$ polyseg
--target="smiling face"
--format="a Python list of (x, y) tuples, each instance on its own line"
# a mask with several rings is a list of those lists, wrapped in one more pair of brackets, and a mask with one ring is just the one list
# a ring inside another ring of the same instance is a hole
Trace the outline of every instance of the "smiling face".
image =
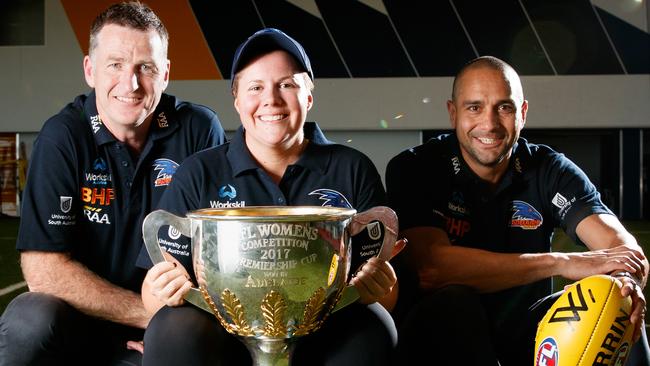
[(112, 132), (131, 129), (139, 126), (151, 116), (161, 98), (162, 93), (168, 85), (170, 64), (166, 57), (165, 47), (158, 33), (154, 30), (142, 31), (114, 24), (106, 24), (97, 35), (97, 45), (90, 55), (84, 58), (84, 68), (85, 78), (89, 86), (95, 89), (97, 108), (102, 121)]
[(527, 107), (527, 103), (523, 98), (523, 93), (520, 81), (514, 70), (507, 68), (503, 71), (495, 68), (482, 65), (476, 65), (465, 70), (456, 81), (455, 93), (453, 100), (446, 102), (452, 126), (455, 130), (460, 145), (462, 156), (471, 169), (481, 178), (492, 181), (498, 180), (506, 169), (512, 152), (512, 147), (517, 140), (525, 122)]
[(252, 61), (236, 75), (237, 79), (234, 104), (246, 133), (246, 143), (251, 151), (257, 151), (268, 148), (289, 151), (301, 145), (304, 139), (303, 126), (306, 119), (307, 111), (312, 107), (313, 99), (308, 82), (309, 78), (306, 73), (301, 71), (296, 62), (289, 54), (283, 51), (278, 50), (266, 54)]

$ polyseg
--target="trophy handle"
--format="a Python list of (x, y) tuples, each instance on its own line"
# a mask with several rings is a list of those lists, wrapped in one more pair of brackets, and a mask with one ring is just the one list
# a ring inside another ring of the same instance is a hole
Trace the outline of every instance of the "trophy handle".
[[(145, 247), (154, 265), (166, 260), (163, 254), (164, 252), (158, 243), (158, 232), (161, 226), (166, 225), (172, 225), (182, 234), (188, 237), (192, 238), (191, 229), (191, 219), (179, 217), (163, 210), (155, 210), (146, 216), (143, 222), (143, 236)], [(188, 293), (184, 297), (185, 300), (206, 311), (212, 313), (212, 311), (204, 299), (200, 291), (196, 288), (192, 287)]]
[(352, 237), (362, 231), (367, 225), (376, 220), (380, 221), (384, 226), (384, 239), (380, 250), (377, 256), (382, 260), (387, 261), (391, 259), (394, 246), (397, 239), (398, 227), (398, 221), (396, 213), (391, 208), (384, 206), (377, 206), (353, 216), (350, 228), (350, 233)]
[[(376, 256), (383, 260), (387, 261), (391, 259), (394, 246), (397, 239), (398, 227), (398, 219), (396, 214), (391, 208), (384, 206), (377, 206), (353, 216), (350, 226), (350, 236), (355, 235), (362, 231), (367, 225), (373, 221), (378, 220), (384, 225), (384, 237), (381, 248)], [(339, 301), (333, 310), (335, 312), (356, 301), (359, 297), (357, 289), (351, 285), (347, 285), (344, 290)]]

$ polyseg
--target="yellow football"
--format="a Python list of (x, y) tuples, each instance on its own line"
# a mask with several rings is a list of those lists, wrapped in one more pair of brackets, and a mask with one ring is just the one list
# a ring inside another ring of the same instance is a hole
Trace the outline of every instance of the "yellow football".
[(632, 302), (630, 296), (622, 297), (620, 283), (611, 276), (597, 275), (585, 278), (575, 283), (557, 299), (538, 325), (535, 346), (535, 366), (549, 366), (624, 365), (632, 345), (631, 340), (634, 330), (630, 322), (630, 318)]

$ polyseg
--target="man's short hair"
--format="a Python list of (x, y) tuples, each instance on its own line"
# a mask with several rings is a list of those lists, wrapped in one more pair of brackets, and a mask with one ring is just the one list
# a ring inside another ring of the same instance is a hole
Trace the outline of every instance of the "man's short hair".
[(453, 82), (452, 93), (451, 97), (454, 102), (456, 99), (458, 90), (457, 89), (457, 84), (466, 71), (475, 68), (482, 67), (486, 67), (498, 71), (502, 72), (504, 75), (511, 72), (517, 74), (513, 67), (504, 61), (496, 57), (492, 56), (480, 56), (470, 61), (463, 66), (456, 75)]
[(150, 7), (138, 1), (131, 1), (114, 4), (110, 6), (96, 17), (91, 27), (90, 32), (89, 55), (91, 55), (97, 46), (97, 36), (103, 27), (109, 24), (113, 24), (142, 31), (147, 31), (152, 30), (156, 31), (162, 40), (164, 53), (166, 56), (167, 52), (169, 35), (167, 30), (159, 18)]

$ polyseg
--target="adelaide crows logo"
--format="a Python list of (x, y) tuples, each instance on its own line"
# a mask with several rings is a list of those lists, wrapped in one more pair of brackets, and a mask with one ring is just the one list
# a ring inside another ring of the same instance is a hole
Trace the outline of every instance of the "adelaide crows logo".
[(526, 202), (518, 200), (512, 201), (512, 211), (513, 213), (510, 227), (519, 227), (525, 230), (533, 230), (538, 228), (543, 222), (543, 217), (533, 206)]
[(160, 159), (156, 159), (152, 165), (155, 171), (159, 171), (154, 182), (155, 187), (166, 186), (171, 182), (172, 177), (179, 165), (179, 164), (170, 159), (162, 158)]
[(329, 189), (318, 189), (309, 193), (309, 195), (317, 195), (319, 199), (323, 201), (322, 206), (327, 207), (331, 207), (352, 208), (352, 206), (349, 202), (344, 195), (337, 191)]

